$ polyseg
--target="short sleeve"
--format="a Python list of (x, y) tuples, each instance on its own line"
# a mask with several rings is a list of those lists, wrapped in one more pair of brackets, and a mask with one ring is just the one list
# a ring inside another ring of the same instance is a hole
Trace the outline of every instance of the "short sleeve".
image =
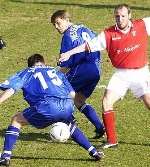
[(143, 20), (145, 24), (148, 35), (150, 36), (150, 17), (146, 17), (148, 18), (143, 18)]
[(91, 41), (87, 42), (87, 46), (88, 50), (92, 52), (99, 51), (106, 49), (106, 41), (104, 32), (101, 32), (98, 36), (92, 39)]

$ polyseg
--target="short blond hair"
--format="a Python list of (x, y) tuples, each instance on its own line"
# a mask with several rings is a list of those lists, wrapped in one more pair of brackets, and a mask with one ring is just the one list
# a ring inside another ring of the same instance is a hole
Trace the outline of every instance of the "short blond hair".
[(119, 4), (115, 7), (114, 12), (115, 14), (120, 8), (121, 10), (124, 6), (128, 11), (128, 15), (129, 14), (131, 13), (131, 9), (128, 4), (124, 4), (126, 3), (122, 4)]

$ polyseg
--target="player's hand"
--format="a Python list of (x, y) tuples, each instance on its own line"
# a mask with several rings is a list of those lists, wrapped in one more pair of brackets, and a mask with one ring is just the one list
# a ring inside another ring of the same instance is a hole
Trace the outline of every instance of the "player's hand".
[(65, 53), (60, 54), (60, 56), (59, 61), (62, 62), (67, 61), (70, 57), (71, 55), (67, 52)]
[(7, 47), (6, 46), (6, 44), (2, 38), (0, 36), (0, 49)]

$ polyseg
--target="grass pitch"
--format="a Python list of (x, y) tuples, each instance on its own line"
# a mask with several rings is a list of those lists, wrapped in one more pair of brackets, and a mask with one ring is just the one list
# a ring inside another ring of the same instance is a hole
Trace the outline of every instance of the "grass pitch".
[[(134, 18), (142, 18), (150, 15), (150, 1), (146, 0), (141, 1), (137, 0), (124, 1), (120, 0), (100, 0), (37, 0), (0, 0), (0, 37), (2, 35), (7, 44), (7, 48), (0, 51), (0, 65), (1, 69), (0, 74), (0, 82), (4, 81), (9, 75), (25, 67), (27, 58), (30, 55), (34, 53), (41, 53), (52, 66), (56, 66), (56, 60), (58, 56), (60, 43), (60, 36), (56, 31), (52, 25), (48, 23), (49, 16), (55, 11), (59, 9), (67, 9), (72, 15), (74, 23), (81, 23), (88, 26), (95, 31), (99, 32), (110, 25), (114, 24), (113, 15), (113, 9), (115, 4), (122, 3), (127, 3), (131, 6)], [(115, 106), (116, 112), (119, 147), (116, 149), (103, 150), (106, 156), (101, 161), (97, 162), (92, 161), (87, 152), (70, 140), (64, 144), (50, 142), (48, 136), (48, 129), (40, 130), (30, 127), (24, 127), (13, 153), (13, 157), (10, 166), (17, 167), (88, 167), (150, 167), (150, 112), (145, 108), (141, 102), (136, 100), (129, 92), (126, 97)], [(10, 122), (11, 116), (17, 111), (23, 110), (27, 105), (22, 98), (22, 94), (20, 92), (0, 106), (0, 115), (1, 119), (0, 124), (0, 146), (3, 147), (3, 139), (5, 130)], [(81, 114), (77, 112), (76, 115), (79, 127), (83, 130), (93, 144), (98, 147), (103, 141), (101, 140), (93, 140), (92, 137), (94, 134), (94, 128)], [(103, 73), (99, 85), (107, 85), (109, 79), (114, 70), (110, 64), (106, 53), (103, 52), (102, 67)], [(90, 103), (94, 106), (100, 116), (101, 116), (101, 101), (104, 89), (98, 86), (91, 97), (88, 101)], [(150, 47), (148, 52), (150, 56)]]

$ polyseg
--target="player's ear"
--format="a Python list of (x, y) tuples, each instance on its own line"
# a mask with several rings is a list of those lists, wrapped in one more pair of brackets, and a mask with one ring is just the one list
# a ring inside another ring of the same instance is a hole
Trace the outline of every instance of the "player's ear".
[(129, 19), (131, 19), (131, 13), (129, 13)]
[(69, 18), (65, 18), (66, 21), (69, 22), (70, 22), (70, 19)]

